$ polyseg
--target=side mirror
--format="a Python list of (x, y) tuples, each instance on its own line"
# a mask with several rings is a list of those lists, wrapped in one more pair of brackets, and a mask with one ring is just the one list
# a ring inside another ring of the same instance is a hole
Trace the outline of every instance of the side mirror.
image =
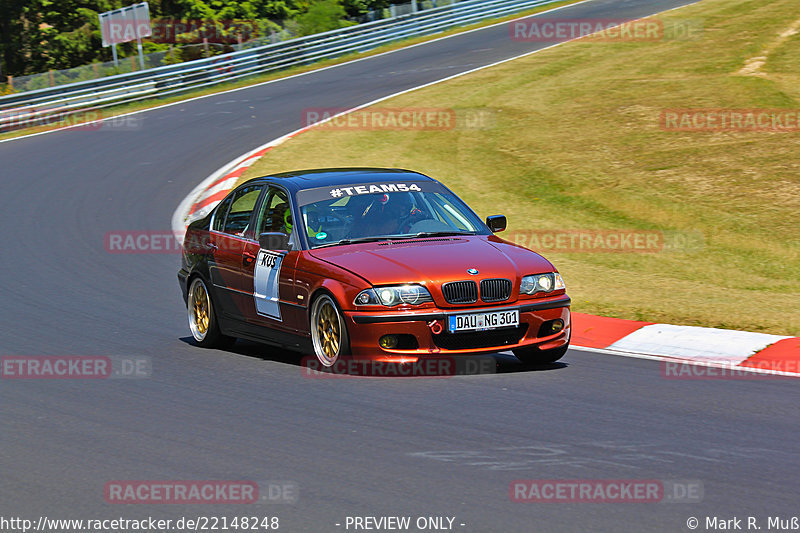
[(507, 218), (503, 215), (495, 215), (486, 217), (486, 224), (493, 233), (501, 232), (505, 230), (507, 226)]
[(280, 232), (267, 232), (265, 233), (261, 233), (258, 240), (261, 249), (283, 251), (289, 249), (289, 237), (287, 234)]

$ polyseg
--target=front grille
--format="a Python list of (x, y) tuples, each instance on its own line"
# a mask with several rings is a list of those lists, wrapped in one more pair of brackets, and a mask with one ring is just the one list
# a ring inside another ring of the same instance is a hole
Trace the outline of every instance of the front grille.
[(478, 296), (478, 289), (477, 284), (473, 281), (460, 281), (456, 282), (445, 283), (442, 287), (442, 292), (446, 301), (451, 304), (465, 304), (477, 302)]
[(481, 299), (485, 302), (497, 302), (509, 299), (511, 295), (512, 285), (511, 281), (507, 279), (501, 279), (485, 279), (480, 282), (480, 287)]
[(432, 335), (434, 343), (438, 348), (449, 350), (462, 350), (486, 348), (491, 348), (495, 347), (500, 348), (506, 346), (518, 344), (525, 334), (528, 328), (528, 324), (522, 324), (512, 328), (474, 332), (454, 333), (443, 332), (437, 335)]

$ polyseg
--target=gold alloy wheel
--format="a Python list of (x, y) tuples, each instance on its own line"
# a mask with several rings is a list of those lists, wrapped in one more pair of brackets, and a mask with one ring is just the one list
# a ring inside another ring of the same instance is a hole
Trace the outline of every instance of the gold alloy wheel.
[(312, 339), (316, 355), (324, 366), (332, 366), (337, 360), (341, 350), (342, 342), (342, 325), (338, 311), (331, 297), (327, 295), (322, 295), (314, 302), (312, 316), (313, 322)]
[(338, 318), (331, 304), (326, 302), (320, 311), (317, 323), (318, 333), (322, 341), (322, 350), (328, 358), (334, 358), (338, 352), (340, 341), (340, 334), (338, 322)]
[(190, 328), (194, 337), (198, 341), (202, 341), (205, 337), (208, 331), (210, 324), (210, 304), (208, 294), (205, 285), (200, 278), (196, 278), (192, 283), (190, 292), (189, 313), (189, 318)]

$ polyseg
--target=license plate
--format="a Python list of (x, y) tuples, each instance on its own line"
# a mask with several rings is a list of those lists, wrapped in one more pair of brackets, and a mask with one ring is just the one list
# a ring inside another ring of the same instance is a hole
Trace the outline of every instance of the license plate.
[(519, 322), (519, 310), (508, 310), (506, 311), (500, 311), (449, 316), (448, 330), (451, 332), (466, 331), (480, 331), (504, 327), (509, 327), (518, 326)]

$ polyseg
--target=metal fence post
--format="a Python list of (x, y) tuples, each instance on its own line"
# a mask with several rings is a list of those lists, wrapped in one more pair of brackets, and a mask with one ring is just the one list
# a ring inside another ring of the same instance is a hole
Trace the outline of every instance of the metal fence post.
[(138, 35), (138, 29), (137, 31), (137, 46), (139, 57), (141, 69), (144, 70), (145, 68), (143, 49), (141, 39)]

